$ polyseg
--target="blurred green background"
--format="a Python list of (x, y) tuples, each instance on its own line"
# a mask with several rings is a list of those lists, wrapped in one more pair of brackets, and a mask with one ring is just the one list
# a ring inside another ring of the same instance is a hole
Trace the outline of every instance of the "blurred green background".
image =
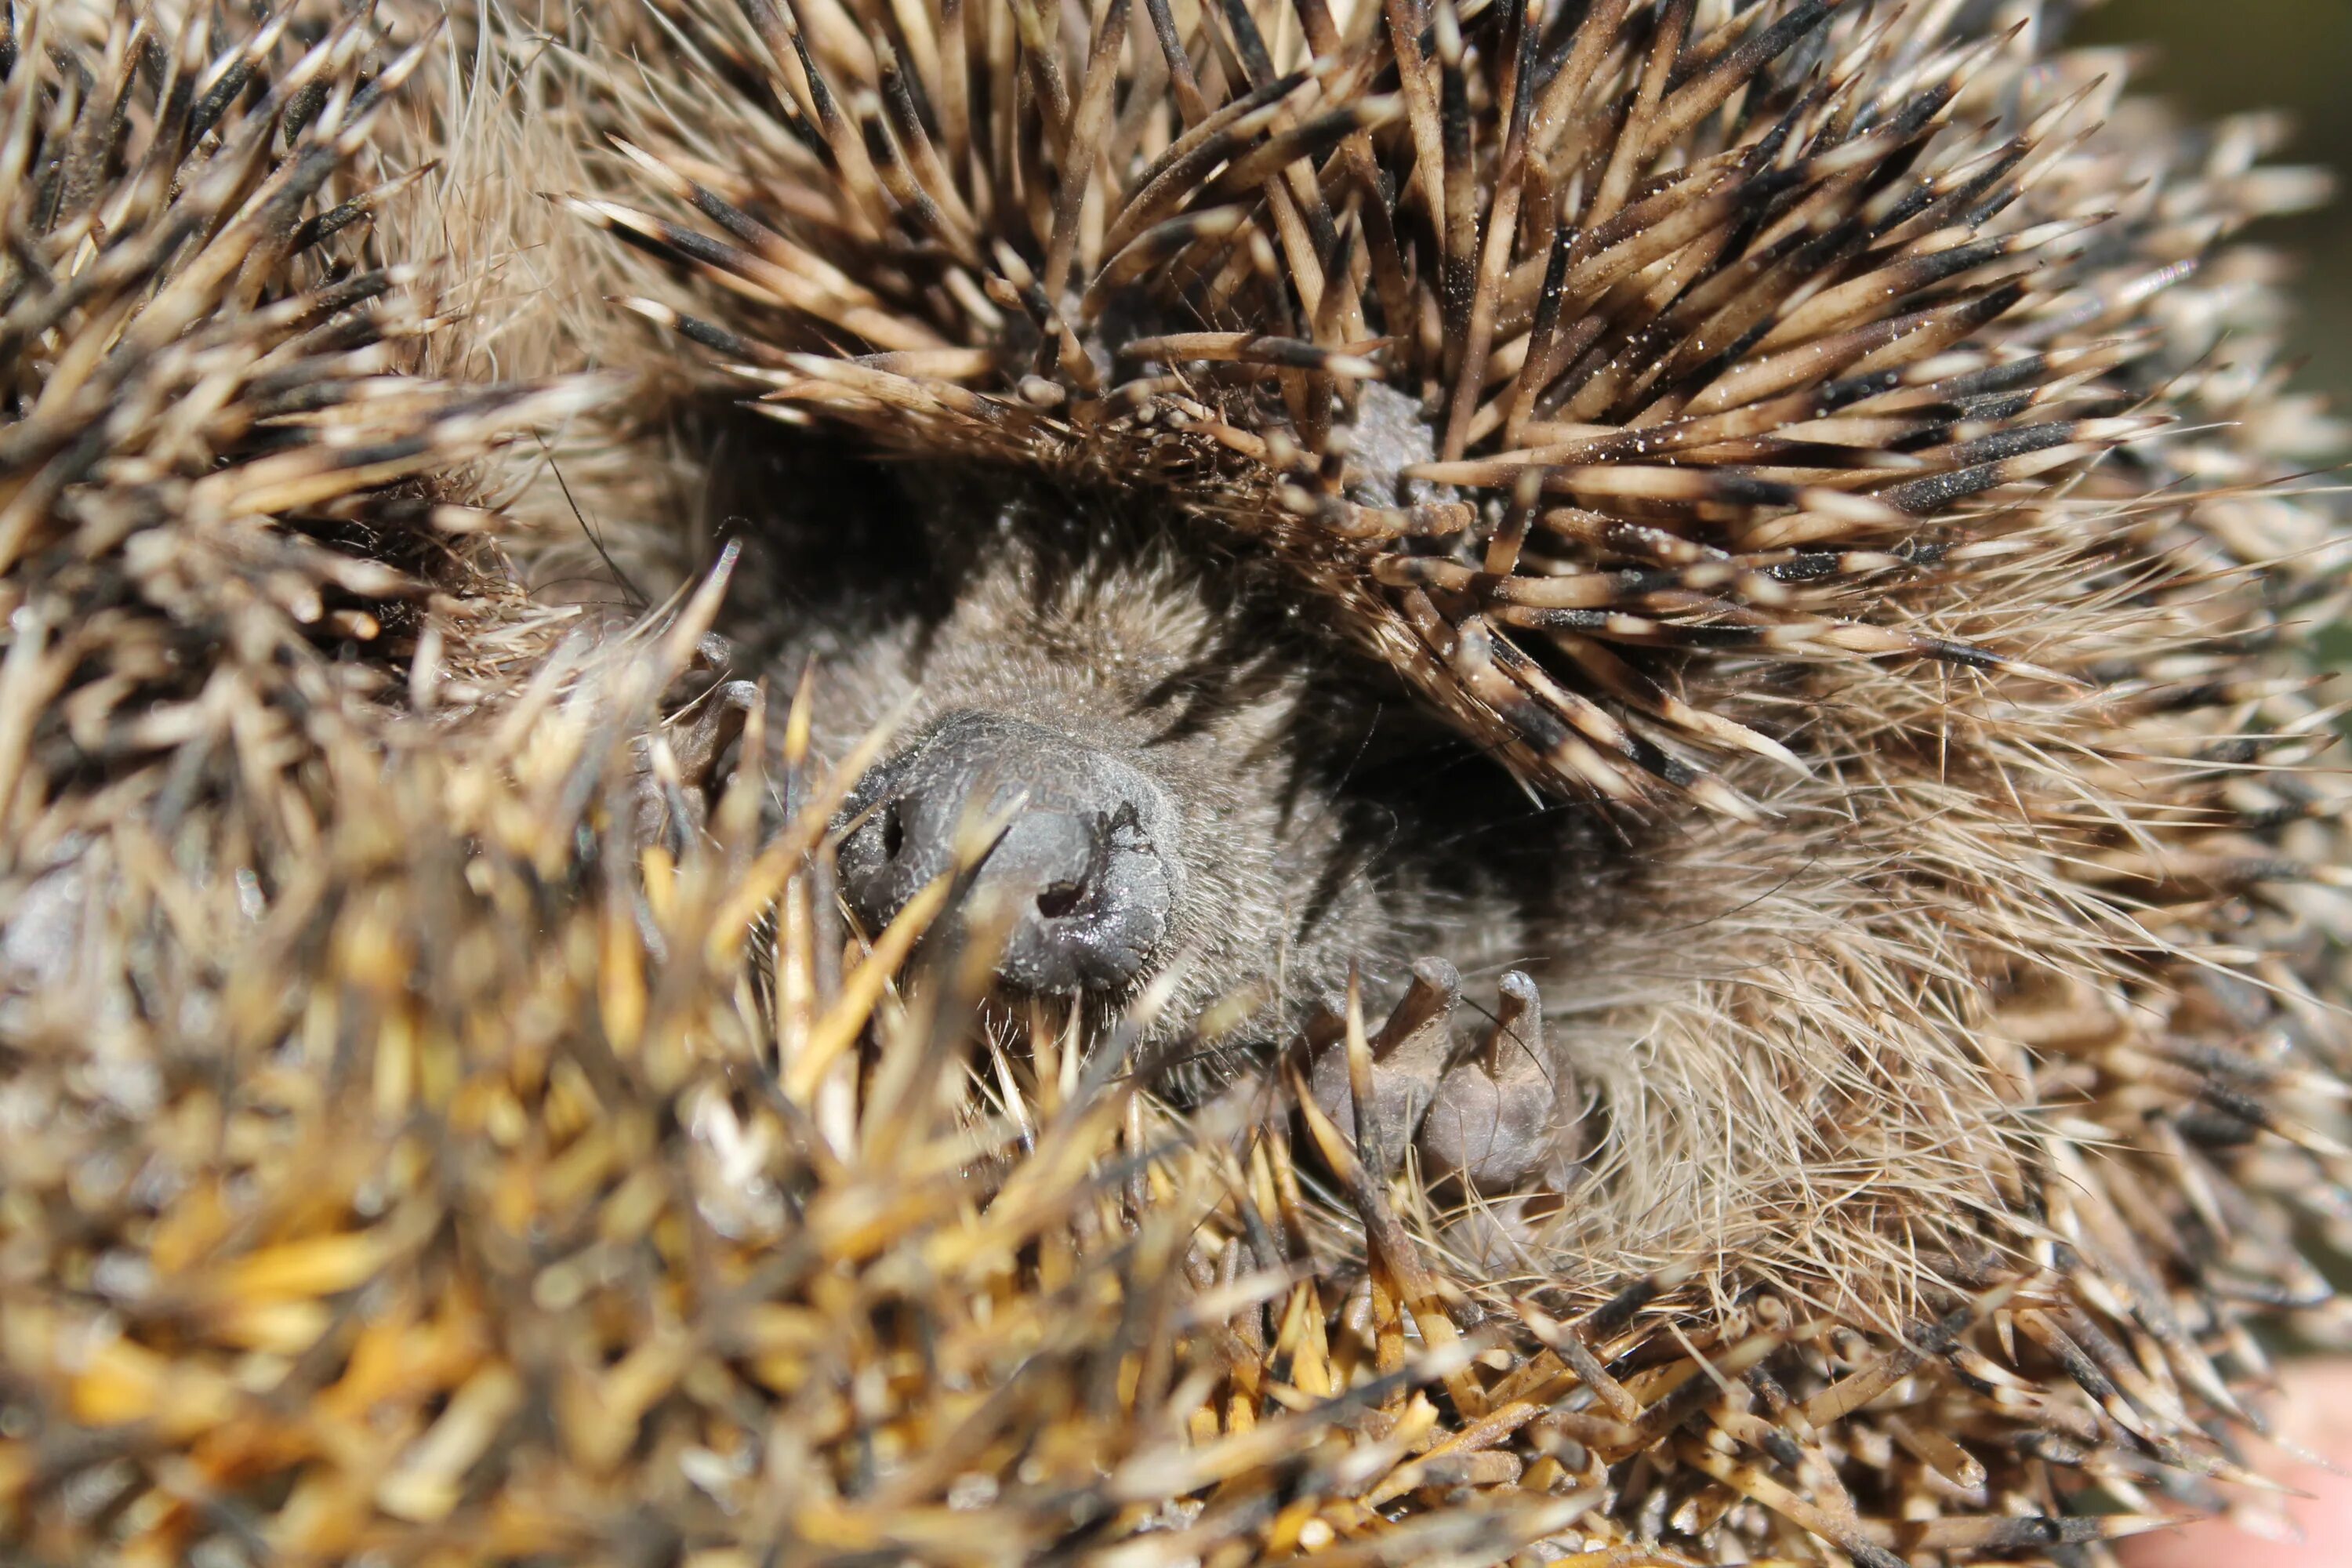
[(2352, 0), (2106, 0), (2091, 10), (2071, 37), (2084, 42), (2147, 44), (2153, 56), (2136, 76), (2139, 84), (2200, 117), (2271, 106), (2290, 111), (2297, 128), (2285, 159), (2331, 165), (2344, 186), (2335, 205), (2318, 214), (2270, 226), (2265, 237), (2301, 258), (2297, 329), (2290, 353), (2309, 358), (2300, 376), (2304, 385), (2328, 393), (2338, 415), (2352, 411)]

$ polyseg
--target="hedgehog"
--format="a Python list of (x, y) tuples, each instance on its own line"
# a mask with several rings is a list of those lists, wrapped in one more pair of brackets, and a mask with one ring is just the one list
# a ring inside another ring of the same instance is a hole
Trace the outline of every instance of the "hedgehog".
[(0, 444), (0, 1541), (28, 1562), (1010, 1563), (2101, 1563), (2116, 1539), (2253, 1494), (2271, 1321), (2326, 1340), (2342, 1321), (2313, 1261), (2344, 1223), (2341, 787), (2300, 639), (2338, 613), (2346, 552), (2316, 466), (2334, 435), (2273, 364), (2278, 272), (2238, 231), (2322, 194), (2260, 121), (2191, 131), (2122, 91), (2123, 58), (2060, 44), (2061, 7), (1827, 0), (1034, 5), (1027, 0), (680, 0), (438, 16), (396, 5), (124, 9), (52, 0), (0, 33), (0, 333), (12, 352)]

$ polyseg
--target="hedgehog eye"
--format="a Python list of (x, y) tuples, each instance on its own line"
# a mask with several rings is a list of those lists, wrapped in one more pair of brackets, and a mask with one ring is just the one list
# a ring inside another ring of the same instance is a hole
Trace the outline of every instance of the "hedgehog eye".
[(847, 645), (882, 626), (922, 616), (954, 589), (955, 566), (921, 503), (889, 468), (816, 441), (778, 441), (762, 422), (730, 409), (705, 415), (712, 426), (688, 432), (704, 466), (704, 490), (697, 509), (718, 523), (714, 531), (742, 548), (723, 610), (720, 628), (751, 658), (773, 657), (790, 638), (814, 633)]

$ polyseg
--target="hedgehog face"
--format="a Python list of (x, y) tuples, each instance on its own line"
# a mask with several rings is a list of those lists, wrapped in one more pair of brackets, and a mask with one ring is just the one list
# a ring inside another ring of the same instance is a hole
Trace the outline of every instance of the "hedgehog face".
[(1008, 990), (1073, 997), (1115, 1010), (1158, 984), (1167, 1028), (1181, 1029), (1214, 1003), (1246, 994), (1260, 1005), (1247, 1036), (1271, 1043), (1343, 1002), (1351, 968), (1377, 1009), (1404, 992), (1412, 959), (1435, 953), (1474, 978), (1556, 950), (1562, 909), (1592, 904), (1595, 824), (1584, 807), (1538, 805), (1452, 726), (1309, 616), (1288, 577), (1196, 522), (1035, 489), (1004, 494), (927, 466), (866, 470), (855, 480), (762, 486), (795, 501), (746, 511), (756, 560), (735, 634), (785, 688), (813, 661), (819, 752), (838, 760), (877, 726), (892, 725), (890, 746), (852, 790), (838, 816), (840, 886), (860, 924), (876, 931), (950, 863), (959, 832), (1019, 805), (974, 877), (971, 908), (995, 897), (1013, 920), (998, 971)]
[[(1175, 1019), (1247, 989), (1264, 993), (1270, 1030), (1339, 1000), (1351, 963), (1389, 991), (1447, 926), (1442, 950), (1475, 963), (1525, 946), (1542, 892), (1484, 869), (1463, 824), (1527, 826), (1530, 808), (1500, 771), (1303, 620), (1284, 587), (1250, 560), (1201, 547), (1196, 532), (1155, 517), (1091, 515), (1083, 501), (1035, 495), (989, 502), (994, 516), (970, 527), (970, 501), (908, 495), (925, 523), (901, 540), (922, 581), (886, 611), (863, 594), (831, 588), (857, 577), (787, 542), (772, 565), (786, 629), (768, 657), (780, 671), (814, 658), (822, 691), (819, 746), (838, 758), (874, 726), (898, 719), (891, 747), (854, 788), (840, 816), (841, 887), (860, 921), (877, 930), (952, 861), (955, 838), (975, 816), (1017, 809), (976, 875), (974, 898), (1003, 896), (1015, 915), (999, 972), (1011, 988), (1120, 1003), (1164, 977)], [(1537, 816), (1546, 832), (1568, 831), (1563, 814)]]
[[(1597, 889), (1587, 811), (1534, 806), (1498, 767), (1304, 616), (1282, 576), (1179, 520), (1040, 491), (974, 501), (926, 469), (880, 483), (907, 500), (918, 524), (898, 540), (895, 605), (878, 606), (835, 552), (894, 526), (866, 494), (852, 528), (830, 507), (821, 538), (789, 515), (749, 532), (772, 551), (764, 575), (782, 606), (768, 614), (769, 660), (785, 678), (814, 661), (820, 749), (838, 760), (875, 726), (898, 721), (889, 747), (852, 787), (836, 817), (838, 885), (861, 926), (877, 932), (958, 859), (960, 842), (986, 822), (997, 834), (973, 871), (964, 913), (1004, 921), (996, 973), (1008, 992), (1070, 998), (1102, 1014), (1160, 988), (1153, 1037), (1172, 1039), (1216, 1003), (1247, 997), (1252, 1019), (1232, 1043), (1275, 1046), (1342, 1010), (1350, 973), (1389, 1023), (1379, 1032), (1375, 1109), (1393, 1156), (1420, 1136), (1424, 1158), (1488, 1186), (1516, 1182), (1549, 1157), (1560, 1068), (1538, 1049), (1533, 980), (1506, 975), (1499, 1011), (1510, 1020), (1481, 1050), (1452, 1030), (1461, 981), (1560, 951), (1571, 908), (1589, 915)], [(1318, 1100), (1343, 1123), (1354, 1115), (1342, 1051), (1324, 1050), (1313, 1072)]]

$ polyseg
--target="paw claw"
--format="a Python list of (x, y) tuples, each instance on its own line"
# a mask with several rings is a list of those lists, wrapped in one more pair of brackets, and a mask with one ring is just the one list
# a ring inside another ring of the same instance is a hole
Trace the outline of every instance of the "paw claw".
[(638, 842), (666, 842), (700, 832), (707, 824), (711, 800), (721, 784), (719, 758), (742, 735), (750, 714), (763, 699), (757, 683), (734, 679), (712, 689), (690, 720), (674, 721), (647, 740), (646, 771), (639, 779)]
[(1411, 986), (1370, 1043), (1376, 1061), (1386, 1058), (1408, 1045), (1433, 1034), (1443, 1034), (1460, 996), (1460, 978), (1453, 965), (1441, 958), (1426, 958), (1414, 962)]
[(673, 746), (688, 784), (707, 793), (716, 783), (719, 756), (742, 734), (750, 714), (761, 700), (758, 684), (740, 679), (725, 682), (712, 691), (700, 710)]

